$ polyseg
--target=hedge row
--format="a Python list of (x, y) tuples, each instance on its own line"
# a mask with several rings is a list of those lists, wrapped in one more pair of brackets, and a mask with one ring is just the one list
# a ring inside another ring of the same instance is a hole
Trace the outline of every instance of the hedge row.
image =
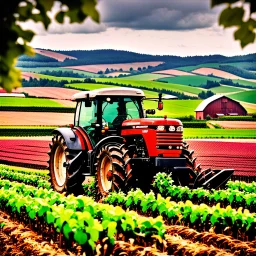
[(53, 128), (28, 128), (30, 129), (24, 128), (7, 128), (9, 129), (4, 128), (0, 128), (0, 136), (51, 136), (52, 134)]
[(228, 121), (256, 121), (256, 115), (252, 115), (254, 116), (224, 116), (220, 117), (217, 119), (215, 120), (223, 121), (221, 120), (225, 121), (223, 120)]
[(66, 113), (73, 113), (75, 112), (75, 108), (67, 107), (48, 107), (30, 106), (31, 107), (25, 106), (0, 106), (0, 111), (13, 111), (18, 112), (16, 111), (25, 112), (49, 112)]
[(208, 128), (207, 123), (206, 125), (206, 121), (183, 121), (182, 124), (183, 122), (183, 127), (186, 128)]

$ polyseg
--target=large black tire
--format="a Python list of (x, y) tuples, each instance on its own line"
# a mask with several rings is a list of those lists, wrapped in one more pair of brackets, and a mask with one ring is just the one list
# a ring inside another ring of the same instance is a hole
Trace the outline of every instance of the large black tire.
[[(98, 154), (96, 158), (97, 160), (95, 164), (96, 169), (95, 176), (97, 181), (99, 194), (102, 196), (107, 196), (110, 192), (127, 191), (129, 183), (131, 179), (131, 174), (129, 166), (129, 159), (128, 153), (124, 145), (118, 143), (112, 144), (114, 143), (108, 143), (101, 147)], [(127, 173), (126, 171), (127, 168)]]
[[(50, 143), (50, 151), (48, 152), (49, 158), (49, 168), (50, 181), (52, 188), (56, 191), (61, 193), (66, 192), (76, 194), (82, 194), (83, 192), (82, 185), (83, 179), (80, 172), (78, 170), (79, 166), (76, 167), (77, 171), (70, 171), (68, 167), (69, 161), (73, 159), (77, 155), (76, 151), (69, 150), (66, 144), (65, 140), (62, 135), (56, 133), (52, 139), (52, 143)], [(69, 178), (72, 177), (72, 179)]]

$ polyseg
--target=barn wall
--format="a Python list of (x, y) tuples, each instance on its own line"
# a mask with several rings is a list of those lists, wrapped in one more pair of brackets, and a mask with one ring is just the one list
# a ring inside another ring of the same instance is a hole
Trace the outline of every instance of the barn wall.
[(241, 106), (239, 103), (229, 99), (225, 97), (224, 97), (210, 103), (204, 110), (204, 120), (208, 114), (209, 115), (212, 117), (216, 117), (217, 112), (218, 113), (222, 114), (227, 115), (230, 113), (236, 113), (239, 115), (246, 115), (247, 113)]
[(201, 110), (201, 112), (196, 112), (196, 119), (201, 120), (205, 119), (204, 118), (204, 114)]

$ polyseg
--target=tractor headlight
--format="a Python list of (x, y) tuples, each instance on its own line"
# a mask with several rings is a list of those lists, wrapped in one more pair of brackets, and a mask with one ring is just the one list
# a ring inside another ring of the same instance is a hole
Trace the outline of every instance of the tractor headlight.
[(183, 126), (178, 126), (176, 130), (178, 132), (182, 132), (183, 130)]
[(157, 131), (164, 131), (165, 127), (163, 126), (157, 126)]
[(174, 132), (175, 130), (175, 126), (170, 126), (169, 129), (170, 132)]

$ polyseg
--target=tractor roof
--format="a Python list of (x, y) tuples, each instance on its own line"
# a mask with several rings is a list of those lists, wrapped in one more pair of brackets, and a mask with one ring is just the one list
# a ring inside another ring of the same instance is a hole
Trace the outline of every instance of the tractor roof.
[(119, 87), (115, 88), (106, 88), (98, 89), (90, 91), (85, 91), (77, 93), (72, 96), (72, 100), (74, 101), (87, 98), (88, 96), (86, 95), (89, 95), (89, 98), (92, 99), (98, 96), (123, 96), (142, 97), (140, 98), (145, 97), (144, 93), (142, 90), (133, 88), (128, 88)]

